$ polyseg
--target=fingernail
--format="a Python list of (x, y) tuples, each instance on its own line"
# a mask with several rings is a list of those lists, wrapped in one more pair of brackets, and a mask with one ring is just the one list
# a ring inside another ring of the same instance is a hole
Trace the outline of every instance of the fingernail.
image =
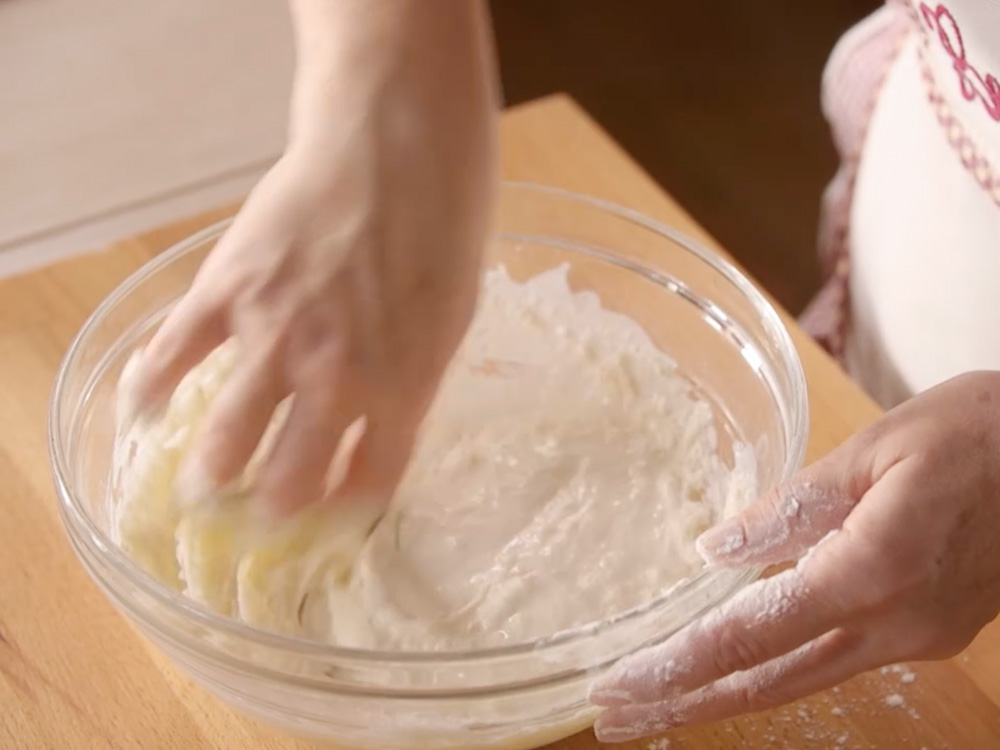
[(643, 738), (645, 735), (634, 732), (627, 727), (622, 727), (611, 725), (607, 726), (599, 722), (594, 725), (595, 736), (599, 742), (613, 744), (623, 743)]
[(632, 696), (628, 691), (617, 688), (600, 688), (596, 686), (590, 690), (588, 697), (589, 702), (596, 706), (604, 708), (615, 708), (630, 705), (636, 703)]
[(697, 538), (695, 544), (697, 551), (707, 564), (715, 564), (726, 560), (744, 549), (747, 542), (744, 526), (738, 517), (726, 521), (706, 531)]
[(591, 689), (590, 700), (596, 705), (607, 708), (619, 708), (649, 703), (682, 694), (685, 689), (675, 684), (677, 679), (687, 671), (687, 663), (676, 654), (676, 647), (669, 641), (649, 651), (642, 651), (622, 661), (614, 667), (601, 679), (595, 682)]
[(664, 705), (638, 707), (621, 711), (610, 711), (599, 717), (594, 727), (595, 735), (600, 742), (621, 743), (663, 734), (676, 726), (669, 716), (664, 716), (662, 712), (667, 710)]

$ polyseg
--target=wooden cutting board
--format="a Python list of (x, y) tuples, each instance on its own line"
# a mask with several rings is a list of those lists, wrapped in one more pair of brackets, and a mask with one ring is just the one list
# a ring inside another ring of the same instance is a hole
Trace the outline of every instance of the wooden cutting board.
[[(104, 252), (68, 261), (32, 274), (0, 282), (0, 636), (0, 747), (4, 750), (97, 750), (103, 748), (166, 750), (304, 749), (310, 745), (277, 735), (236, 715), (189, 683), (146, 646), (90, 582), (70, 551), (57, 517), (46, 452), (45, 422), (52, 379), (66, 346), (86, 316), (115, 285), (147, 259), (197, 229), (233, 211), (232, 206), (122, 243)], [(714, 750), (720, 748), (854, 748), (986, 750), (1000, 746), (1000, 631), (991, 626), (965, 654), (951, 661), (871, 673), (836, 689), (783, 709), (670, 734), (668, 743), (632, 742), (625, 750)], [(671, 224), (718, 248), (701, 228), (567, 98), (555, 97), (516, 109), (505, 115), (503, 158), (506, 177), (552, 184), (619, 202)], [(810, 459), (818, 457), (879, 415), (878, 409), (789, 321), (808, 375), (812, 416)], [(564, 750), (592, 750), (599, 746), (589, 731), (552, 746)]]

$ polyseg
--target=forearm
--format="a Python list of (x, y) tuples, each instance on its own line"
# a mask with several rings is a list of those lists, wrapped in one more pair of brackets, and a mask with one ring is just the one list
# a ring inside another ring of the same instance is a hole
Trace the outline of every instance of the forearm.
[(487, 10), (484, 0), (290, 0), (296, 41), (297, 63), (291, 118), (291, 140), (312, 140), (332, 124), (329, 118), (339, 118), (338, 127), (352, 126), (342, 118), (365, 118), (392, 92), (395, 100), (440, 100), (442, 107), (482, 107), (484, 97), (495, 105), (497, 98), (496, 72)]

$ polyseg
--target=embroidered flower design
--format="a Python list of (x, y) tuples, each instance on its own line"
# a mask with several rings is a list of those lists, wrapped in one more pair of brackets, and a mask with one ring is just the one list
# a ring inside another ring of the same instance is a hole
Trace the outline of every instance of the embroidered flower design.
[(965, 99), (970, 102), (978, 98), (982, 103), (986, 111), (993, 120), (1000, 122), (1000, 82), (991, 74), (982, 75), (968, 60), (964, 42), (958, 23), (945, 5), (939, 4), (933, 9), (925, 3), (920, 3), (920, 12), (924, 21), (930, 29), (936, 33), (942, 47), (951, 59), (959, 78), (961, 91)]

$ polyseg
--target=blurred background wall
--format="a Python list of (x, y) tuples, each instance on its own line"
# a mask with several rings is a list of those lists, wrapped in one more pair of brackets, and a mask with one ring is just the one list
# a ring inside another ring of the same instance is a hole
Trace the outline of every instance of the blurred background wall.
[[(61, 254), (98, 248), (114, 239), (241, 197), (280, 151), (292, 61), (284, 0), (165, 0), (137, 3), (108, 0), (0, 0), (0, 272), (36, 265)], [(819, 195), (837, 165), (819, 106), (819, 81), (825, 59), (841, 32), (879, 5), (875, 0), (774, 0), (753, 3), (735, 0), (492, 0), (506, 99), (512, 105), (561, 90), (575, 97), (656, 180), (676, 196), (785, 305), (798, 312), (819, 283), (814, 246)]]

